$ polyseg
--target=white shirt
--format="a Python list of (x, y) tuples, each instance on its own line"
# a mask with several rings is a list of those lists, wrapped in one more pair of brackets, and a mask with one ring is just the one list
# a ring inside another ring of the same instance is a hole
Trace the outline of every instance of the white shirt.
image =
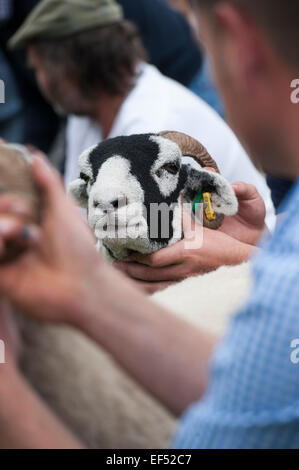
[[(264, 178), (255, 167), (231, 130), (221, 117), (206, 103), (179, 83), (162, 75), (153, 65), (142, 64), (140, 74), (133, 89), (124, 101), (112, 127), (109, 138), (124, 135), (171, 130), (183, 132), (200, 141), (207, 149), (217, 163), (222, 174), (231, 183), (241, 181), (255, 185), (265, 202), (267, 212), (266, 223), (270, 231), (274, 230), (276, 217), (269, 189)], [(78, 158), (82, 152), (88, 148), (101, 142), (103, 138), (100, 126), (89, 118), (69, 116), (67, 127), (67, 151), (65, 181), (67, 185), (79, 176)], [(185, 158), (185, 163), (190, 162), (194, 166), (198, 165), (192, 158)]]

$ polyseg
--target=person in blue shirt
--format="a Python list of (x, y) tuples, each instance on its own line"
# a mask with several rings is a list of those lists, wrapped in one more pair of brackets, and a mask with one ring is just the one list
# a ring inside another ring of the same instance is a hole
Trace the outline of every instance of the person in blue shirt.
[[(17, 209), (7, 196), (0, 198), (0, 257), (5, 253), (5, 242), (22, 235), (30, 246), (27, 253), (16, 262), (0, 267), (0, 288), (2, 295), (29, 315), (40, 320), (71, 324), (103, 346), (126, 371), (174, 413), (183, 415), (171, 445), (178, 448), (298, 448), (299, 442), (299, 235), (299, 160), (298, 109), (291, 99), (290, 83), (299, 73), (299, 61), (296, 47), (299, 37), (297, 22), (299, 7), (297, 0), (272, 0), (270, 9), (268, 0), (196, 0), (194, 4), (201, 21), (201, 30), (231, 124), (256, 161), (269, 173), (295, 181), (284, 207), (284, 214), (274, 234), (257, 249), (253, 262), (254, 283), (247, 303), (234, 317), (224, 338), (220, 340), (192, 327), (155, 305), (130, 281), (95, 255), (93, 238), (70, 201), (66, 200), (59, 177), (40, 159), (34, 160), (33, 171), (45, 199), (44, 223), (41, 228), (20, 226), (20, 201)], [(2, 446), (41, 447), (80, 447), (80, 443), (49, 411), (26, 383), (18, 370), (10, 314), (2, 307), (0, 313), (0, 336), (7, 343), (7, 363), (0, 366), (0, 442)], [(253, 188), (238, 182), (236, 186), (240, 204), (239, 214), (230, 223), (226, 233), (205, 230), (201, 262), (203, 269), (217, 261), (229, 250), (241, 250), (260, 212), (260, 199)], [(172, 246), (137, 261), (145, 263), (152, 269), (162, 269)], [(158, 261), (159, 267), (152, 267)]]

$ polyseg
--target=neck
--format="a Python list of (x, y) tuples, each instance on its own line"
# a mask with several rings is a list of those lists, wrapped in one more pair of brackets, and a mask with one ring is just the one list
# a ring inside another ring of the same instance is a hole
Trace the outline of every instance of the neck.
[[(259, 150), (260, 160), (266, 164), (265, 168), (271, 175), (293, 180), (299, 179), (299, 98), (297, 104), (292, 102), (291, 98), (291, 94), (294, 90), (290, 86), (293, 79), (299, 76), (299, 71), (290, 70), (280, 66), (273, 75), (273, 80), (269, 79), (268, 95), (266, 99), (267, 102), (263, 116), (263, 123), (259, 136), (260, 146)], [(299, 89), (296, 97), (299, 97)]]
[(90, 116), (91, 118), (99, 124), (102, 130), (103, 136), (104, 139), (108, 138), (112, 128), (115, 120), (122, 105), (126, 97), (122, 95), (118, 95), (114, 96), (112, 95), (102, 94), (97, 102), (93, 111)]
[(286, 110), (284, 119), (282, 119), (282, 125), (284, 126), (286, 139), (285, 145), (289, 155), (291, 172), (297, 180), (299, 177), (299, 101), (297, 104), (291, 103), (288, 106)]

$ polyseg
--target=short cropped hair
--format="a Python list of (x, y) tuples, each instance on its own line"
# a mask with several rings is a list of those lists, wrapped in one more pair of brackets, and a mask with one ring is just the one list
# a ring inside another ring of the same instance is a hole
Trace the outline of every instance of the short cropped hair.
[(136, 72), (136, 64), (148, 58), (136, 27), (128, 21), (124, 20), (114, 24), (103, 26), (67, 37), (53, 40), (35, 40), (30, 43), (40, 58), (48, 64), (58, 75), (60, 71), (76, 78), (81, 93), (90, 98), (96, 97), (102, 91), (112, 95), (126, 94), (133, 86)]
[(229, 3), (239, 8), (248, 12), (256, 21), (269, 37), (279, 53), (292, 65), (299, 66), (299, 56), (297, 47), (299, 40), (299, 29), (298, 25), (299, 11), (299, 0), (188, 0), (192, 3), (204, 8), (210, 9), (220, 2)]

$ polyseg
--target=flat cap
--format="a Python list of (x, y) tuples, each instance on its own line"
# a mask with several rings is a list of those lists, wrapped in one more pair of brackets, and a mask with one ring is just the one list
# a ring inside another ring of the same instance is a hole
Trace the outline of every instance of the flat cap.
[(23, 47), (32, 40), (39, 39), (43, 40), (48, 39), (56, 39), (65, 37), (98, 27), (114, 23), (123, 19), (123, 12), (121, 6), (114, 0), (42, 0), (32, 11), (18, 30), (11, 38), (8, 43), (9, 48), (14, 49)]

